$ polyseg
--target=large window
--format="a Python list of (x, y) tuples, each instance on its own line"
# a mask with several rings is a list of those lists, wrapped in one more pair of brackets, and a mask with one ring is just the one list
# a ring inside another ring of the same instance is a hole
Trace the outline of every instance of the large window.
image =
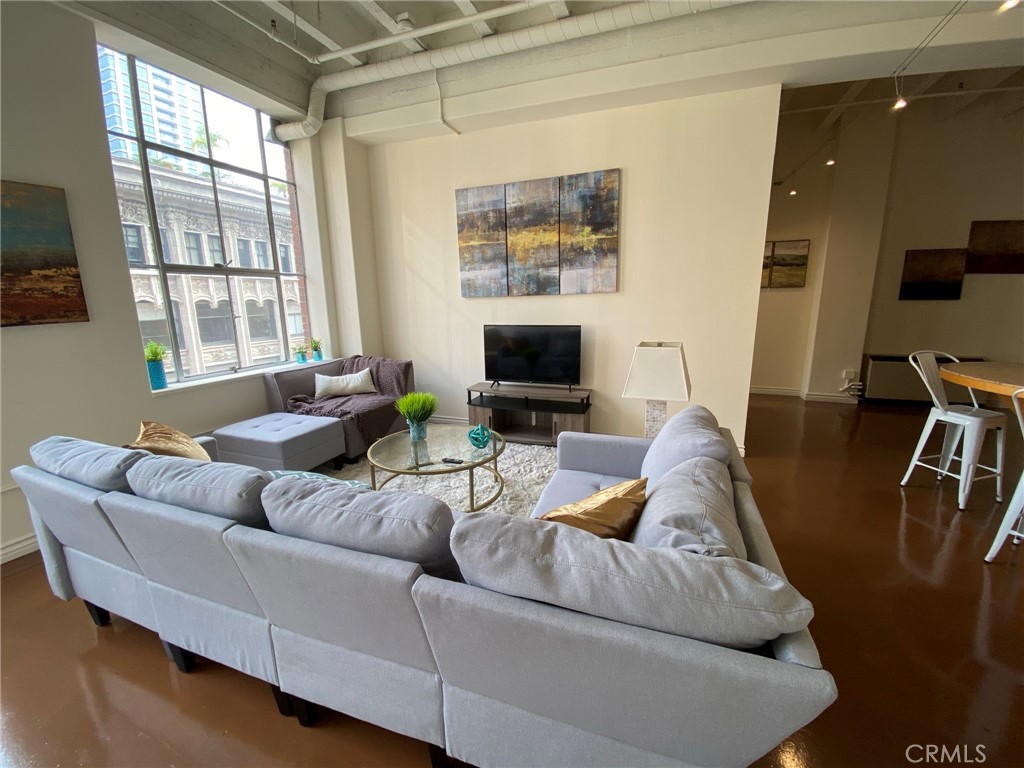
[(289, 360), (289, 345), (303, 339), (309, 326), (296, 198), (287, 147), (274, 140), (270, 116), (197, 84), (122, 53), (100, 46), (98, 52), (107, 129), (128, 262), (132, 277), (142, 342), (152, 337), (170, 349), (165, 365), (171, 381)]

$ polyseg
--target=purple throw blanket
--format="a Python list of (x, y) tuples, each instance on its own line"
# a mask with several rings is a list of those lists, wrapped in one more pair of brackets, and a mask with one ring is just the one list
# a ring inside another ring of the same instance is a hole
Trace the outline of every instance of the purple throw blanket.
[(352, 418), (367, 446), (388, 433), (398, 415), (394, 407), (395, 400), (406, 392), (407, 368), (411, 363), (386, 358), (355, 356), (341, 361), (340, 375), (350, 374), (369, 368), (377, 393), (313, 398), (307, 395), (296, 395), (289, 398), (287, 405), (287, 412), (298, 414), (339, 418)]

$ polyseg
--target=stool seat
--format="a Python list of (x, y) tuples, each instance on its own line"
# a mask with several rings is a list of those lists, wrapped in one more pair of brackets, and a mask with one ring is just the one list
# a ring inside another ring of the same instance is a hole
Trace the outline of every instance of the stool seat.
[(221, 461), (238, 463), (269, 470), (308, 470), (333, 459), (345, 452), (345, 436), (342, 421), (335, 418), (284, 413), (271, 413), (216, 429), (213, 433), (217, 443)]

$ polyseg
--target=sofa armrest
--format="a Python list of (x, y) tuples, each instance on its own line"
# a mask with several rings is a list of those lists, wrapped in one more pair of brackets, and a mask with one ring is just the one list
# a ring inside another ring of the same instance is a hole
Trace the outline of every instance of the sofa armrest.
[(600, 474), (634, 478), (640, 477), (642, 462), (652, 441), (646, 438), (574, 432), (563, 432), (558, 435), (557, 444), (557, 468), (590, 472)]
[(197, 443), (205, 450), (210, 457), (211, 461), (215, 462), (219, 461), (219, 452), (217, 442), (215, 438), (211, 436), (202, 435), (194, 438)]

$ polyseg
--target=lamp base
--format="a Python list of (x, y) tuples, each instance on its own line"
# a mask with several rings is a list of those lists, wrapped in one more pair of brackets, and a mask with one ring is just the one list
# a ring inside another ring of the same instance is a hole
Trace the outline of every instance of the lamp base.
[(655, 438), (666, 421), (667, 409), (667, 401), (663, 400), (646, 400), (645, 413), (645, 427), (644, 438)]

